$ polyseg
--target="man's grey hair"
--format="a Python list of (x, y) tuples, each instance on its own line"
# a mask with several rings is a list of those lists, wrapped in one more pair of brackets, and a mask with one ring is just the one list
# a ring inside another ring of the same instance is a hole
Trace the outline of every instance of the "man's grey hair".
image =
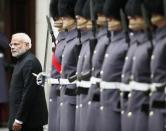
[(29, 47), (29, 50), (32, 46), (31, 39), (28, 34), (24, 33), (16, 33), (11, 36), (13, 37), (19, 37), (23, 42), (28, 43)]

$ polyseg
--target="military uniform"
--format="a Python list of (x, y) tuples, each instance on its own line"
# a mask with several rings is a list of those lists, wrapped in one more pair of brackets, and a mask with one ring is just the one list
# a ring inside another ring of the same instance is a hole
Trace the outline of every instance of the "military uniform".
[(149, 97), (149, 91), (151, 83), (150, 72), (150, 60), (153, 48), (153, 47), (149, 38), (145, 32), (146, 31), (143, 31), (145, 26), (143, 25), (147, 23), (144, 18), (144, 13), (142, 9), (143, 0), (129, 0), (126, 6), (127, 15), (130, 16), (129, 22), (129, 26), (134, 32), (133, 31), (134, 34), (131, 38), (131, 45), (136, 43), (136, 49), (133, 55), (132, 60), (131, 76), (130, 77), (129, 88), (130, 86), (131, 90), (128, 96), (128, 103), (126, 111), (123, 115), (123, 122), (126, 121), (123, 130), (130, 131), (147, 131), (148, 129), (148, 117)]
[[(130, 44), (129, 50), (128, 48), (127, 54), (125, 58), (125, 62), (122, 70), (121, 79), (121, 95), (120, 93), (121, 100), (120, 98), (121, 104), (121, 123), (122, 131), (128, 131), (128, 126), (126, 126), (128, 123), (128, 121), (126, 121), (127, 113), (126, 113), (128, 109), (127, 107), (128, 105), (128, 97), (129, 93), (131, 90), (131, 88), (129, 84), (131, 80), (132, 67), (133, 61), (133, 57), (135, 52), (137, 48), (136, 39), (135, 40), (133, 36), (131, 43)], [(130, 33), (130, 37), (132, 37), (133, 33)]]
[(148, 97), (148, 93), (150, 86), (150, 64), (151, 48), (152, 48), (150, 43), (146, 36), (143, 32), (138, 32), (133, 36), (136, 38), (136, 42), (137, 46), (134, 54), (132, 58), (132, 69), (130, 79), (131, 79), (130, 84), (131, 90), (132, 90), (129, 96), (127, 111), (127, 116), (125, 120), (123, 121), (126, 121), (126, 128), (125, 126), (126, 131), (133, 131), (142, 130), (147, 131), (147, 125), (148, 127), (147, 121), (148, 123), (148, 104), (149, 100)]
[[(91, 84), (90, 83), (90, 77), (86, 77), (86, 78), (80, 80), (77, 84), (77, 103), (76, 110), (79, 110), (80, 116), (78, 116), (80, 119), (80, 123), (79, 127), (80, 131), (85, 131), (87, 126), (87, 111), (88, 97), (88, 92)], [(90, 51), (90, 45), (89, 47), (90, 42), (90, 38), (92, 34), (91, 31), (86, 31), (86, 32), (82, 32), (81, 39), (82, 47), (80, 53), (78, 62), (77, 67), (77, 74), (78, 76), (86, 73), (90, 71), (91, 67)], [(84, 33), (84, 35), (82, 34)]]
[[(85, 123), (87, 123), (82, 126), (86, 125), (85, 126), (85, 130), (88, 131), (95, 131), (99, 129), (98, 127), (98, 123), (99, 117), (98, 119), (99, 114), (100, 94), (99, 88), (100, 76), (100, 72), (103, 61), (106, 48), (106, 46), (108, 43), (107, 33), (107, 29), (105, 28), (103, 22), (101, 26), (101, 23), (99, 28), (99, 24), (97, 24), (97, 32), (95, 35), (97, 36), (97, 42), (93, 47), (90, 45), (90, 62), (88, 63), (89, 67), (90, 72), (91, 70), (91, 75), (92, 75), (90, 79), (88, 79), (88, 81), (90, 80), (90, 87), (88, 91), (88, 95), (86, 95), (83, 101), (85, 101), (84, 108), (85, 111), (84, 111), (83, 115), (86, 114), (86, 118)], [(95, 13), (100, 12), (100, 14), (103, 14), (102, 11), (104, 3), (104, 1), (101, 1), (95, 0), (95, 5), (94, 7)], [(94, 37), (91, 41), (95, 41)], [(92, 44), (91, 42), (88, 44)], [(96, 85), (98, 82), (98, 86)], [(80, 118), (83, 119), (85, 118)], [(97, 23), (97, 19), (96, 22)]]
[[(61, 95), (60, 112), (60, 130), (63, 131), (73, 131), (75, 127), (75, 115), (76, 97), (75, 91), (76, 87), (76, 84), (64, 84), (66, 85), (61, 85)], [(72, 29), (74, 30), (69, 31), (66, 37), (66, 44), (64, 52), (62, 56), (62, 69), (61, 76), (63, 79), (67, 79), (72, 76), (75, 75), (76, 71), (76, 67), (78, 59), (79, 52), (78, 47), (77, 45), (79, 44), (78, 33), (77, 29)]]
[[(59, 98), (60, 94), (59, 84), (54, 84), (56, 85), (51, 85), (51, 87), (49, 97), (49, 120), (48, 127), (49, 131), (58, 131), (60, 130), (59, 128), (59, 123), (60, 125), (59, 121), (60, 121), (59, 111), (60, 113), (59, 109), (60, 99), (59, 101), (60, 97)], [(52, 66), (51, 77), (57, 79), (61, 78), (60, 77), (60, 69), (57, 64), (58, 62), (61, 66), (62, 56), (65, 47), (66, 41), (65, 43), (66, 32), (63, 31), (58, 33), (56, 48), (53, 54), (54, 55), (52, 59), (54, 59), (52, 63), (53, 64)]]
[[(81, 49), (80, 53), (81, 55), (81, 53), (84, 47), (82, 48), (83, 43), (88, 39), (87, 31), (85, 31), (86, 27), (87, 20), (86, 19), (84, 15), (83, 16), (83, 11), (86, 1), (87, 0), (77, 0), (75, 7), (75, 14), (77, 25), (78, 30), (79, 28), (80, 38), (81, 36), (80, 42), (81, 46), (80, 51)], [(78, 107), (82, 107), (80, 105), (80, 94), (78, 90), (78, 87), (76, 90), (77, 95), (76, 98), (76, 105), (75, 120), (75, 131), (79, 131), (85, 129), (85, 127), (81, 129), (80, 116), (81, 118), (80, 112), (80, 108)], [(77, 64), (77, 71), (75, 77), (76, 80), (78, 77), (77, 75), (81, 73), (81, 69), (83, 62), (81, 58), (81, 56), (80, 54), (79, 56), (79, 60), (78, 60), (79, 62)]]
[(88, 122), (87, 131), (95, 131), (99, 130), (99, 117), (100, 99), (100, 91), (99, 84), (101, 80), (101, 78), (100, 73), (101, 69), (104, 59), (105, 52), (109, 43), (109, 38), (107, 36), (108, 31), (106, 27), (101, 27), (98, 32), (97, 36), (97, 40), (98, 40), (97, 44), (93, 53), (92, 62), (92, 72), (91, 83), (91, 87), (89, 91), (89, 99), (87, 112), (88, 116), (87, 114), (88, 119), (87, 120)]
[(166, 2), (163, 0), (145, 0), (145, 4), (148, 10), (150, 11), (151, 15), (151, 21), (154, 26), (156, 26), (156, 30), (154, 30), (154, 39), (153, 46), (154, 48), (151, 57), (150, 70), (151, 68), (151, 83), (152, 81), (151, 87), (151, 91), (149, 96), (150, 98), (149, 105), (150, 103), (150, 108), (148, 123), (148, 131), (165, 131), (166, 129), (166, 92), (165, 88), (166, 82), (165, 83), (166, 72), (166, 68), (165, 55), (166, 55), (165, 51), (166, 43), (165, 45), (166, 27), (166, 23), (164, 11), (165, 6), (163, 6), (164, 3), (162, 2)]
[(87, 114), (88, 102), (89, 100), (88, 95), (89, 89), (91, 85), (90, 81), (91, 69), (91, 58), (93, 51), (92, 53), (91, 45), (92, 33), (91, 29), (88, 29), (87, 26), (89, 21), (90, 23), (90, 15), (89, 0), (88, 0), (84, 3), (84, 7), (82, 9), (82, 13), (77, 14), (77, 12), (76, 11), (76, 15), (79, 15), (83, 17), (86, 21), (80, 29), (81, 31), (81, 43), (82, 45), (78, 61), (77, 66), (77, 80), (78, 78), (77, 87), (77, 96), (76, 115), (76, 121), (77, 121), (75, 130), (82, 131), (86, 131), (87, 129)]
[[(124, 62), (127, 50), (128, 50), (128, 44), (126, 43), (126, 39), (124, 31), (122, 29), (120, 17), (120, 11), (121, 7), (123, 9), (125, 5), (126, 1), (112, 0), (106, 0), (104, 7), (104, 13), (105, 15), (108, 19), (108, 28), (111, 33), (111, 41), (108, 46), (104, 57), (104, 61), (100, 73), (101, 77), (100, 88), (100, 114), (99, 124), (100, 122), (99, 130), (108, 131), (120, 131), (121, 129), (120, 105), (120, 86), (122, 69)], [(113, 24), (116, 23), (118, 24)]]
[[(59, 87), (60, 85), (58, 83), (54, 84), (51, 83), (51, 85), (49, 97), (49, 105), (48, 128), (49, 131), (59, 131), (60, 129), (60, 114), (59, 116), (60, 110), (59, 112), (60, 91)], [(60, 78), (61, 67), (62, 55), (65, 47), (66, 41), (65, 43), (66, 32), (64, 31), (60, 31), (54, 44), (56, 44), (52, 51), (52, 63), (51, 74), (51, 78), (58, 79)], [(58, 11), (58, 0), (51, 0), (49, 9), (51, 17), (56, 21), (54, 22), (60, 22), (58, 21), (59, 16)], [(57, 27), (57, 25), (54, 26), (60, 30), (61, 28), (59, 23)], [(61, 25), (62, 27), (62, 24)]]
[(166, 26), (157, 29), (155, 39), (154, 45), (154, 49), (151, 58), (151, 71), (152, 87), (152, 91), (150, 95), (150, 104), (149, 123), (149, 131), (162, 131), (166, 130), (166, 105), (165, 107), (166, 99), (165, 87), (166, 69), (166, 63), (164, 59), (165, 59), (166, 53), (165, 54), (166, 46), (165, 40), (166, 36)]
[(120, 94), (119, 88), (120, 90), (121, 74), (122, 68), (124, 63), (124, 59), (127, 51), (128, 50), (128, 46), (126, 42), (125, 41), (125, 36), (123, 31), (116, 31), (112, 32), (111, 42), (107, 49), (101, 72), (100, 72), (102, 80), (100, 85), (101, 89), (101, 98), (100, 103), (101, 101), (100, 112), (100, 121), (101, 125), (100, 130), (107, 131), (117, 131), (121, 130), (120, 108), (120, 99), (119, 92)]
[(75, 17), (74, 13), (74, 9), (76, 2), (76, 0), (60, 0), (58, 4), (58, 8), (59, 16), (62, 17), (63, 23), (63, 29), (65, 29), (68, 31), (66, 37), (65, 41), (66, 43), (65, 48), (62, 55), (61, 77), (60, 80), (59, 79), (61, 85), (60, 88), (60, 131), (74, 131), (75, 129), (75, 115), (76, 97), (76, 92), (75, 94), (76, 87), (76, 83), (71, 83), (69, 80), (70, 77), (74, 75), (75, 75), (79, 52), (80, 52), (80, 46), (79, 48), (80, 42), (78, 32), (78, 31), (76, 28)]

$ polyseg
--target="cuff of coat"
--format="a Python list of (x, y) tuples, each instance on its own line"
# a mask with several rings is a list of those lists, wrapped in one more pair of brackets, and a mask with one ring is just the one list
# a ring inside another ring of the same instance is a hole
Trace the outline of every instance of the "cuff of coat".
[(19, 124), (23, 124), (23, 122), (19, 120), (15, 119), (15, 122)]

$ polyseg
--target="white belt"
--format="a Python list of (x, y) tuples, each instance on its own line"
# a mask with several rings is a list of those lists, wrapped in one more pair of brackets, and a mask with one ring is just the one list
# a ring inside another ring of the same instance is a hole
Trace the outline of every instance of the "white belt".
[(60, 84), (59, 79), (49, 78), (48, 81), (48, 83), (53, 84)]
[(89, 81), (77, 81), (77, 87), (79, 87), (90, 88), (91, 86), (91, 82)]
[(131, 90), (145, 91), (148, 91), (150, 88), (150, 84), (146, 83), (142, 83), (134, 81), (131, 81), (130, 84)]
[(91, 77), (91, 78), (90, 80), (91, 84), (96, 84), (97, 82), (100, 83), (101, 82), (101, 78)]
[(72, 82), (68, 82), (70, 81), (67, 79), (60, 78), (60, 85), (65, 85), (72, 84), (76, 84), (76, 81)]
[(131, 89), (130, 84), (121, 83), (120, 90), (123, 91), (131, 91)]
[(76, 81), (72, 82), (68, 82), (70, 81), (67, 79), (62, 79), (64, 78), (57, 79), (51, 78), (47, 80), (52, 84), (58, 84), (63, 85), (76, 84)]
[(100, 86), (102, 89), (120, 89), (120, 87), (121, 83), (119, 82), (111, 82), (101, 81)]
[(0, 58), (3, 58), (4, 56), (4, 54), (2, 53), (0, 53)]
[(152, 92), (156, 91), (156, 88), (159, 87), (164, 86), (166, 84), (164, 83), (152, 83), (150, 87), (150, 88)]

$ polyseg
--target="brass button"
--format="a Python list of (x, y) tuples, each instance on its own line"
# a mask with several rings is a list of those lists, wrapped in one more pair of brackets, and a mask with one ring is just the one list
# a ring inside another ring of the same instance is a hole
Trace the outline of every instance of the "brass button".
[(104, 106), (100, 106), (100, 107), (101, 112), (104, 108)]
[(128, 112), (127, 116), (128, 114), (128, 117), (130, 117), (132, 116), (132, 112)]
[(90, 101), (88, 101), (88, 105), (91, 105), (92, 102)]
[(153, 110), (152, 112), (151, 110), (149, 113), (149, 116), (153, 116), (154, 114)]
[(61, 101), (60, 106), (63, 106), (63, 103)]

